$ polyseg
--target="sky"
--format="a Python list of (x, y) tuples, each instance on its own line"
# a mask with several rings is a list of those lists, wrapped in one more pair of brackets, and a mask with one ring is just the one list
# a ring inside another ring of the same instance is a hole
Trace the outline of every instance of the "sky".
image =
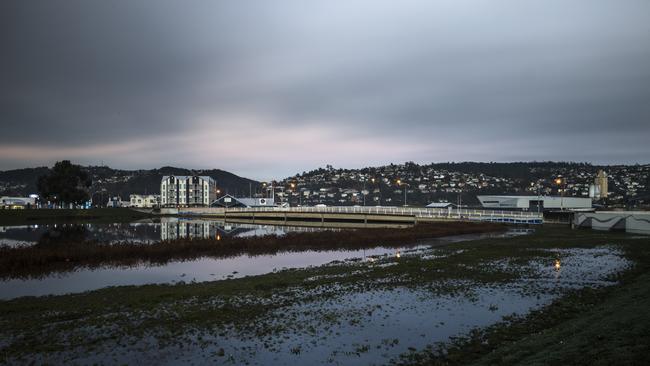
[(650, 1), (625, 0), (506, 0), (394, 1), (376, 0), (180, 1), (4, 0), (0, 4), (0, 170), (53, 164), (56, 160), (126, 169), (154, 168), (168, 165), (198, 169), (218, 168), (256, 179), (280, 178), (327, 165), (350, 168), (414, 161), (419, 163), (457, 161), (581, 161), (600, 163), (650, 163)]

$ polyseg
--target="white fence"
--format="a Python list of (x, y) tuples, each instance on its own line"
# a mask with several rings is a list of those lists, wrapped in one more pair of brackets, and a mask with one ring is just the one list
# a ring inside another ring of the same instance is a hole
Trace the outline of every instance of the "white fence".
[(420, 208), (402, 207), (346, 206), (330, 206), (328, 207), (267, 207), (245, 208), (211, 208), (179, 209), (178, 214), (221, 214), (231, 212), (289, 212), (322, 213), (396, 215), (414, 216), (416, 218), (435, 220), (458, 220), (483, 221), (528, 224), (543, 224), (543, 214), (534, 212), (491, 210), (459, 209)]

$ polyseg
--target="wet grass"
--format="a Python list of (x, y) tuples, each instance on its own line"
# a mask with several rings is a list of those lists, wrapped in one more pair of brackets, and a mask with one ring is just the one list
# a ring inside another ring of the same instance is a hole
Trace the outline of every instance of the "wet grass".
[[(456, 339), (442, 348), (431, 347), (428, 351), (413, 349), (399, 362), (420, 364), (515, 363), (550, 363), (561, 359), (569, 363), (584, 363), (602, 356), (611, 365), (615, 354), (626, 351), (623, 361), (633, 363), (646, 357), (650, 321), (646, 309), (650, 308), (650, 242), (646, 239), (638, 239), (622, 234), (552, 228), (538, 230), (534, 235), (507, 239), (488, 239), (454, 244), (436, 249), (437, 258), (429, 260), (414, 256), (385, 258), (372, 263), (339, 264), (296, 270), (288, 270), (257, 276), (203, 283), (114, 287), (75, 295), (23, 298), (0, 302), (0, 346), (0, 354), (10, 360), (30, 360), (35, 356), (67, 352), (71, 358), (101, 345), (130, 347), (131, 343), (152, 335), (161, 346), (196, 343), (195, 330), (226, 335), (236, 329), (256, 339), (280, 334), (284, 328), (266, 320), (273, 311), (284, 315), (287, 321), (280, 324), (286, 327), (291, 324), (291, 315), (283, 312), (291, 306), (319, 301), (334, 301), (343, 295), (375, 290), (387, 291), (401, 287), (426, 288), (433, 293), (464, 296), (476, 284), (508, 284), (528, 274), (514, 266), (502, 268), (487, 263), (507, 259), (512, 263), (526, 263), (533, 260), (553, 262), (558, 255), (547, 248), (591, 248), (605, 245), (619, 248), (637, 265), (612, 279), (620, 280), (620, 286), (574, 291), (525, 318), (512, 318), (489, 328), (476, 330), (468, 337)], [(320, 308), (320, 318), (324, 324), (342, 321), (337, 314)], [(361, 353), (368, 349), (360, 343), (355, 351)], [(302, 353), (307, 350), (291, 346)], [(584, 351), (592, 344), (590, 353)]]
[[(582, 289), (570, 292), (542, 309), (536, 310), (523, 317), (510, 317), (490, 327), (473, 330), (469, 335), (455, 338), (449, 343), (431, 345), (425, 350), (405, 354), (395, 363), (409, 365), (544, 365), (555, 364), (586, 365), (647, 365), (650, 361), (650, 273), (650, 238), (641, 238), (630, 239), (631, 235), (582, 231), (572, 242), (575, 247), (591, 246), (594, 242), (615, 243), (624, 249), (626, 257), (635, 264), (632, 268), (616, 276), (617, 286)], [(562, 240), (561, 230), (546, 233), (544, 237)], [(537, 247), (544, 247), (545, 240), (536, 235), (533, 239)]]
[(419, 240), (455, 235), (501, 231), (505, 230), (505, 226), (489, 223), (454, 223), (423, 223), (407, 229), (362, 229), (305, 233), (289, 233), (283, 236), (245, 237), (220, 237), (220, 240), (212, 239), (180, 239), (152, 244), (127, 242), (117, 243), (100, 243), (73, 239), (68, 240), (42, 241), (33, 246), (16, 248), (0, 247), (0, 278), (36, 278), (56, 272), (72, 271), (78, 268), (96, 268), (102, 266), (130, 266), (145, 263), (160, 265), (171, 261), (188, 260), (204, 257), (223, 258), (244, 255), (264, 255), (288, 252), (334, 250), (352, 250), (384, 246), (391, 247), (415, 243)]
[(152, 216), (147, 214), (126, 208), (95, 208), (91, 209), (34, 209), (12, 210), (0, 210), (0, 226), (17, 225), (25, 225), (46, 223), (49, 224), (58, 223), (81, 222), (104, 223), (127, 222), (139, 219), (147, 218)]

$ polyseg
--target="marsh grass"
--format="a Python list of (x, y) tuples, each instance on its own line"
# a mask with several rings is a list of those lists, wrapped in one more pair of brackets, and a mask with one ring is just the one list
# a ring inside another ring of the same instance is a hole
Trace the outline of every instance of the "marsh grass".
[(55, 272), (67, 272), (82, 267), (91, 269), (106, 266), (131, 266), (144, 263), (156, 265), (161, 265), (172, 261), (191, 260), (203, 257), (224, 258), (245, 255), (266, 255), (289, 252), (336, 250), (353, 250), (377, 247), (397, 247), (415, 243), (419, 240), (455, 235), (501, 231), (506, 229), (502, 225), (487, 223), (465, 223), (451, 222), (438, 224), (419, 224), (409, 229), (389, 229), (381, 228), (315, 232), (309, 233), (289, 233), (282, 236), (236, 237), (222, 237), (218, 240), (214, 239), (179, 239), (150, 244), (132, 242), (104, 243), (88, 241), (73, 237), (64, 240), (50, 241), (43, 241), (33, 246), (16, 248), (0, 247), (0, 278), (36, 278)]

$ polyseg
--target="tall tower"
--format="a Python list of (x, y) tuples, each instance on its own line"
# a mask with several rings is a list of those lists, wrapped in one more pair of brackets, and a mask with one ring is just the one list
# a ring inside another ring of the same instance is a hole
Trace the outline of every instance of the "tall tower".
[(607, 198), (608, 194), (608, 182), (607, 175), (603, 170), (599, 170), (596, 177), (594, 181), (595, 186), (599, 188), (596, 190), (600, 192), (598, 198)]

